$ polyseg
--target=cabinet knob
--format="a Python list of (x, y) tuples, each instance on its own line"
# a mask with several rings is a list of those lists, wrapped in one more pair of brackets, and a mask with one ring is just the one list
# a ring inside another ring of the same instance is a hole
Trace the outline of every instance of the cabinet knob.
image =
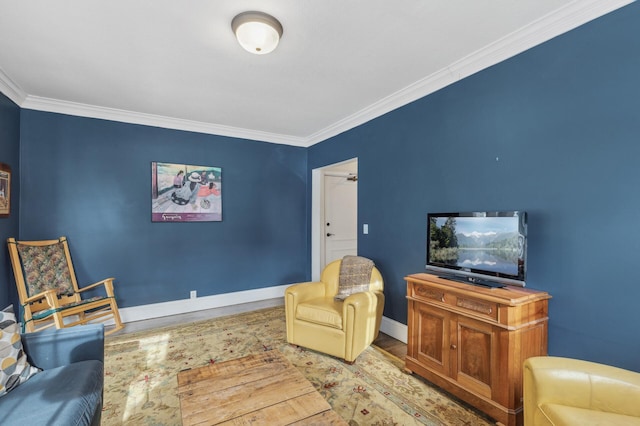
[(451, 344), (450, 349), (455, 350), (457, 349), (457, 345), (453, 344)]

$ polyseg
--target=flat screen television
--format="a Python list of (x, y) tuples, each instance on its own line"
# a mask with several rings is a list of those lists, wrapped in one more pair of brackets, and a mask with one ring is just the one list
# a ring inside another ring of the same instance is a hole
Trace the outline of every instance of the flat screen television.
[(493, 212), (428, 213), (427, 224), (427, 247), (426, 270), (444, 278), (493, 287), (503, 287), (507, 285), (525, 286), (527, 242), (527, 212), (517, 211)]

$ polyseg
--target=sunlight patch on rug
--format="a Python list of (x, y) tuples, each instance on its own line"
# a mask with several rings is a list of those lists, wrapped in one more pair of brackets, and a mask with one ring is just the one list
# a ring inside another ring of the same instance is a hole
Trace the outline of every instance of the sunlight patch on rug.
[(401, 360), (373, 346), (366, 349), (351, 366), (334, 357), (290, 345), (286, 341), (285, 315), (283, 306), (237, 315), (107, 338), (105, 345), (105, 386), (102, 424), (106, 426), (126, 424), (145, 425), (181, 425), (179, 398), (177, 394), (177, 373), (182, 370), (236, 358), (267, 350), (277, 349), (308, 379), (338, 414), (352, 425), (467, 425), (480, 426), (493, 424), (484, 417), (417, 378), (403, 372), (404, 364)]
[(171, 333), (161, 333), (145, 338), (139, 338), (138, 350), (142, 353), (146, 360), (146, 369), (139, 374), (133, 381), (130, 386), (124, 412), (122, 418), (123, 422), (127, 422), (131, 418), (137, 407), (148, 407), (153, 403), (149, 400), (151, 392), (150, 388), (152, 385), (147, 374), (143, 372), (153, 370), (162, 365), (167, 358), (168, 348), (168, 343), (171, 338)]

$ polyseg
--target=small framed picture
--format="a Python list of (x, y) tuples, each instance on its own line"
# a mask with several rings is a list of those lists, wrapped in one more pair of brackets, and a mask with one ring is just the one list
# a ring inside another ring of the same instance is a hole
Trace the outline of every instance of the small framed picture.
[(9, 217), (10, 211), (10, 200), (11, 178), (11, 169), (9, 165), (0, 162), (0, 217)]

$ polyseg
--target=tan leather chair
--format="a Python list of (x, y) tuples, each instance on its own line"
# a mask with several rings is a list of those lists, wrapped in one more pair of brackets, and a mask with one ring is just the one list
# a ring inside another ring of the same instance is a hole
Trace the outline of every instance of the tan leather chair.
[(292, 344), (304, 347), (344, 359), (347, 363), (352, 363), (376, 338), (379, 331), (384, 305), (383, 282), (380, 272), (374, 267), (372, 272), (368, 291), (352, 294), (343, 301), (335, 301), (334, 297), (338, 291), (341, 259), (328, 264), (321, 275), (321, 281), (295, 284), (287, 288), (285, 295), (287, 341)]
[(640, 425), (640, 373), (586, 361), (559, 357), (534, 357), (526, 360), (524, 366), (524, 426), (557, 425)]

